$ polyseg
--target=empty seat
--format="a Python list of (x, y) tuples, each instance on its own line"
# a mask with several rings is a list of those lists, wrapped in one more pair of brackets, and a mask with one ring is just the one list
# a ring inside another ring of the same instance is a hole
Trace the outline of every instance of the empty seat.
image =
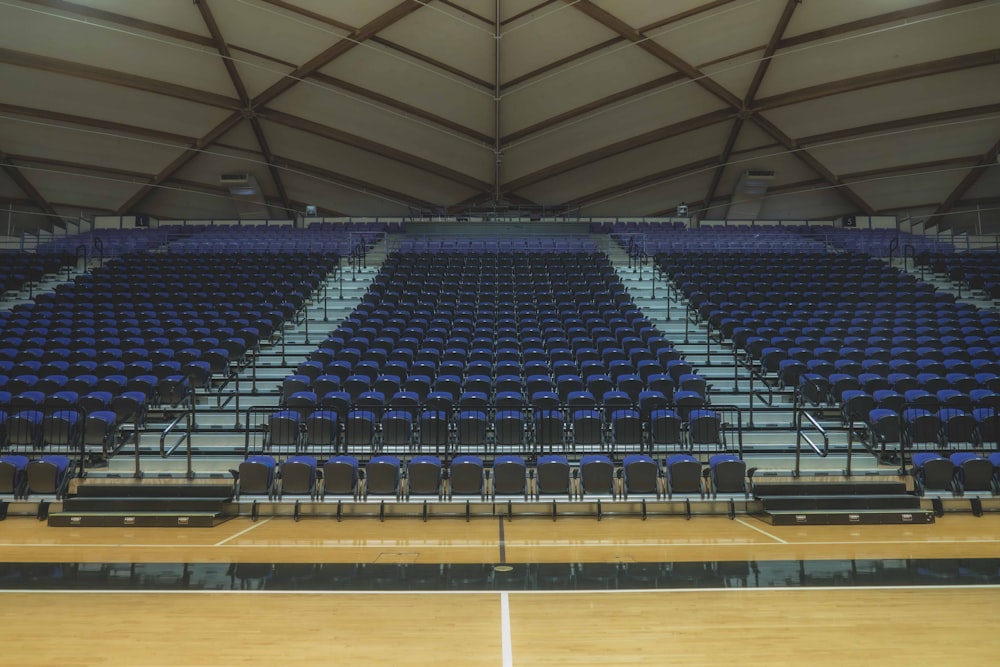
[(702, 494), (702, 467), (698, 460), (688, 454), (676, 454), (666, 457), (666, 483), (668, 494)]
[(536, 489), (537, 495), (563, 495), (572, 498), (571, 475), (571, 467), (566, 457), (561, 455), (545, 455), (539, 457), (536, 468)]
[(913, 455), (912, 462), (912, 474), (916, 483), (916, 490), (919, 495), (924, 495), (927, 491), (938, 492), (954, 492), (955, 465), (951, 460), (933, 452), (920, 452)]

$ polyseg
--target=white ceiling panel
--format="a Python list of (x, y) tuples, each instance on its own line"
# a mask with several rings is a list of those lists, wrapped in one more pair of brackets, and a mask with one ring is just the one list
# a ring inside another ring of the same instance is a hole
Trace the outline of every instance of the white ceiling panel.
[[(280, 81), (293, 71), (292, 68), (249, 54), (237, 52), (231, 52), (235, 61), (236, 68), (242, 82), (247, 91), (248, 96), (252, 99), (276, 83)], [(232, 97), (237, 97), (236, 91), (232, 83), (229, 87)]]
[(762, 49), (768, 42), (781, 15), (785, 0), (759, 0), (754, 2), (746, 2), (723, 7), (711, 13), (700, 14), (651, 32), (649, 36), (656, 42), (690, 64), (706, 63), (731, 54), (741, 53), (748, 50)]
[(22, 11), (12, 15), (12, 20), (0, 21), (0, 42), (5, 48), (127, 73), (207, 91), (221, 90), (226, 81), (225, 69), (214, 50), (208, 47), (163, 36), (134, 31), (130, 32), (84, 21), (69, 15), (63, 16), (35, 11)]
[(741, 100), (744, 100), (764, 54), (764, 50), (756, 50), (709, 66), (702, 69), (703, 73), (713, 81), (723, 86)]
[[(333, 2), (329, 0), (291, 0), (290, 4), (321, 15), (329, 17), (354, 28), (360, 28), (400, 4), (403, 0), (337, 0)], [(251, 0), (256, 3), (263, 4), (260, 0)], [(418, 11), (426, 11), (425, 8)]]
[(266, 195), (274, 195), (274, 190), (267, 166), (260, 160), (249, 159), (246, 153), (215, 147), (211, 153), (202, 153), (187, 163), (175, 176), (179, 179), (200, 182), (216, 187), (220, 187), (219, 181), (222, 174), (227, 173), (246, 173), (254, 175)]
[(138, 189), (140, 185), (119, 180), (104, 179), (76, 173), (57, 173), (50, 171), (45, 167), (38, 169), (31, 167), (22, 167), (25, 176), (40, 193), (46, 201), (78, 204), (82, 206), (92, 206), (98, 208), (115, 208), (114, 203), (122, 203)]
[(893, 174), (857, 181), (850, 181), (850, 187), (877, 210), (893, 209), (904, 206), (909, 202), (927, 202), (944, 200), (965, 175), (967, 169), (953, 169), (946, 171), (937, 170), (927, 173), (911, 173)]
[[(369, 152), (337, 142), (319, 138), (307, 133), (273, 123), (264, 122), (265, 131), (290, 155), (301, 154), (307, 147), (313, 154), (308, 163), (330, 172), (349, 175), (356, 179), (426, 201), (446, 205), (461, 201), (472, 194), (471, 190), (455, 182), (413, 167), (375, 155)], [(279, 160), (289, 155), (278, 155)]]
[[(260, 1), (227, 0), (211, 3), (212, 12), (226, 41), (270, 56), (285, 62), (300, 65), (339, 42), (346, 33), (342, 30), (328, 24), (320, 22)], [(338, 0), (337, 4), (353, 4), (349, 2), (342, 3)]]
[[(651, 2), (623, 2), (619, 0), (594, 0), (594, 4), (612, 14), (632, 27), (638, 29), (656, 23), (669, 16), (675, 16), (694, 9), (703, 4), (703, 0), (672, 0), (667, 4)], [(705, 16), (711, 15), (719, 10), (703, 12)]]
[(700, 173), (636, 191), (624, 196), (586, 206), (579, 212), (583, 216), (636, 216), (647, 215), (672, 208), (690, 198), (692, 193), (702, 193), (707, 189), (711, 177), (711, 173)]
[(888, 31), (879, 28), (780, 51), (775, 55), (759, 95), (764, 97), (822, 83), (847, 79), (883, 70), (899, 68), (980, 51), (995, 49), (998, 45), (996, 27), (1000, 22), (1000, 3), (978, 6), (975, 11), (949, 15), (945, 14), (931, 20), (910, 22)]
[(835, 173), (847, 173), (927, 162), (952, 157), (979, 155), (986, 152), (1000, 135), (1000, 117), (991, 120), (938, 127), (902, 134), (880, 135), (809, 148), (809, 152)]
[(484, 80), (492, 81), (495, 77), (495, 41), (493, 28), (446, 5), (435, 4), (414, 13), (379, 33), (379, 36), (408, 49), (419, 52), (433, 59)]
[(357, 190), (340, 187), (325, 181), (299, 176), (288, 179), (286, 186), (289, 196), (296, 201), (309, 202), (320, 207), (337, 211), (349, 215), (392, 216), (408, 215), (411, 211), (408, 206), (389, 201), (383, 198), (364, 193)]
[[(494, 19), (496, 2), (495, 0), (452, 0), (451, 4), (455, 5), (484, 19), (488, 19), (491, 23)], [(501, 20), (503, 20), (503, 14), (501, 14)], [(475, 18), (469, 19), (475, 21)], [(458, 14), (463, 15), (460, 11)]]
[(25, 68), (0, 65), (0, 101), (9, 104), (104, 120), (197, 138), (225, 119), (232, 112), (164, 96), (83, 79)]
[[(479, 132), (492, 133), (493, 92), (448, 72), (434, 68), (382, 47), (360, 47), (352, 50), (323, 69), (324, 73), (400, 102), (464, 125)], [(335, 105), (346, 99), (353, 99), (355, 104), (364, 101), (351, 93), (323, 87), (315, 92), (329, 97), (328, 104)], [(378, 106), (379, 113), (386, 113), (384, 107)], [(374, 105), (370, 100), (364, 104)], [(406, 112), (391, 111), (397, 114)]]
[(493, 152), (475, 142), (417, 123), (405, 117), (343, 97), (315, 96), (306, 87), (295, 87), (275, 101), (272, 106), (279, 110), (299, 115), (315, 122), (328, 125), (366, 140), (373, 141), (469, 174), (481, 179), (489, 178), (492, 173)]
[(192, 3), (179, 3), (141, 1), (137, 2), (124, 2), (120, 0), (74, 0), (75, 4), (120, 15), (127, 16), (176, 29), (208, 37), (209, 33), (196, 6)]
[(617, 36), (617, 34), (576, 10), (567, 7), (556, 9), (548, 6), (512, 22), (504, 29), (501, 47), (501, 81), (507, 81)]
[[(637, 180), (651, 173), (660, 173), (682, 165), (696, 162), (716, 155), (721, 148), (728, 130), (724, 125), (720, 124), (654, 143), (578, 168), (518, 192), (532, 200), (547, 196), (560, 200), (572, 200), (586, 196), (590, 193)], [(692, 200), (699, 198), (703, 193), (687, 197)], [(671, 180), (675, 177), (666, 177), (662, 180)]]
[[(505, 92), (502, 97), (502, 135), (530, 126), (546, 118), (560, 114), (641, 84), (674, 73), (672, 69), (644, 51), (617, 44), (589, 56), (583, 61), (564, 66)], [(615, 107), (640, 102), (645, 96), (656, 95), (662, 97), (670, 94), (666, 88), (661, 88), (615, 103)]]
[(930, 3), (937, 0), (837, 0), (833, 2), (807, 2), (800, 3), (793, 14), (785, 33), (786, 38), (819, 30), (830, 26), (844, 24), (884, 14)]
[(35, 121), (19, 122), (8, 119), (0, 119), (0, 146), (6, 153), (100, 166), (104, 166), (145, 173), (155, 173), (182, 153), (182, 149), (172, 146), (157, 145), (107, 134), (93, 129), (46, 123), (41, 125)]
[[(223, 135), (217, 143), (221, 146), (239, 148), (256, 155), (258, 159), (263, 159), (259, 157), (261, 150), (249, 121), (244, 120), (237, 124), (234, 128)], [(245, 155), (244, 153), (243, 157), (255, 158), (255, 155)]]
[(505, 151), (504, 168), (508, 180), (533, 172), (545, 166), (610, 145), (634, 136), (678, 123), (691, 118), (693, 111), (704, 112), (722, 108), (723, 104), (703, 90), (690, 85), (683, 88), (683, 93), (655, 96), (620, 108), (613, 114), (614, 122), (609, 122), (609, 114), (591, 116), (569, 125), (559, 127), (554, 131), (534, 135), (519, 142)]
[(829, 218), (854, 212), (854, 207), (832, 187), (827, 189), (814, 189), (801, 193), (783, 193), (766, 196), (760, 211), (758, 218), (772, 220), (804, 220)]
[(924, 77), (850, 92), (765, 111), (763, 115), (795, 138), (890, 121), (895, 119), (1000, 103), (1000, 88), (994, 84), (1000, 79), (1000, 64), (928, 77)]
[(146, 210), (155, 211), (160, 222), (172, 220), (190, 220), (235, 219), (238, 215), (235, 205), (228, 195), (201, 192), (190, 190), (178, 192), (168, 189), (156, 189), (144, 200), (142, 208)]

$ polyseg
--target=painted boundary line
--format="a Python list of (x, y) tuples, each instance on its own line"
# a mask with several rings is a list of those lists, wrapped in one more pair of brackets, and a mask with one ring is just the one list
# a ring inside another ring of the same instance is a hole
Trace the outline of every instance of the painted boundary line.
[(763, 529), (746, 522), (742, 519), (736, 517), (735, 521), (740, 524), (782, 544), (790, 544), (786, 540), (782, 539)]
[(924, 591), (945, 590), (953, 592), (964, 590), (1000, 590), (999, 584), (940, 585), (930, 583), (925, 585), (890, 585), (822, 586), (742, 588), (718, 587), (706, 588), (648, 589), (577, 589), (497, 591), (493, 590), (457, 590), (451, 591), (429, 590), (424, 591), (318, 590), (313, 591), (293, 590), (286, 591), (270, 590), (187, 590), (165, 589), (130, 590), (70, 589), (63, 590), (47, 589), (30, 590), (18, 589), (0, 589), (0, 595), (20, 594), (43, 595), (239, 595), (301, 596), (305, 595), (328, 596), (416, 596), (439, 595), (450, 596), (497, 595), (588, 595), (643, 594), (753, 593), (845, 591), (880, 591), (901, 590)]
[(502, 662), (503, 667), (513, 667), (509, 601), (509, 593), (505, 591), (500, 594), (501, 628)]
[(271, 518), (266, 519), (256, 523), (212, 545), (212, 547), (220, 547), (225, 546), (228, 542), (246, 534), (258, 527), (270, 522)]

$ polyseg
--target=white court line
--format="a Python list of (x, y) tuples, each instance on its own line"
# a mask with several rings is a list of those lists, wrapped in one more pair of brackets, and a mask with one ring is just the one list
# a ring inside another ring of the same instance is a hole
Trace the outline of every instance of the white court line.
[(218, 547), (226, 545), (226, 543), (247, 533), (264, 524), (268, 523), (272, 519), (268, 518), (260, 522), (256, 522), (247, 528), (236, 533), (235, 534), (216, 543), (211, 546)]
[(502, 663), (503, 667), (513, 667), (510, 621), (509, 600), (509, 593), (505, 591), (500, 593), (501, 613), (501, 632), (502, 654)]
[[(929, 591), (940, 590), (956, 591), (961, 590), (987, 590), (1000, 589), (1000, 584), (941, 585), (929, 583), (924, 585), (889, 585), (801, 586), (733, 588), (729, 587), (658, 589), (573, 589), (504, 591), (500, 595), (589, 595), (644, 594), (761, 593), (809, 591), (813, 592), (832, 591), (876, 591), (899, 590)], [(319, 590), (238, 590), (222, 589), (200, 590), (157, 589), (139, 590), (68, 589), (64, 590), (52, 589), (0, 589), (0, 595), (15, 594), (48, 595), (58, 594), (67, 595), (238, 595), (339, 596), (350, 595), (361, 596), (425, 596), (432, 595), (457, 596), (490, 595), (497, 592), (488, 590)]]
[[(299, 549), (372, 548), (406, 548), (421, 547), (443, 549), (494, 548), (497, 544), (484, 542), (457, 544), (453, 542), (446, 543), (420, 542), (392, 544), (382, 542), (332, 541), (308, 544), (219, 544), (218, 548), (231, 549)], [(526, 547), (542, 549), (561, 548), (660, 548), (714, 548), (754, 546), (763, 547), (779, 545), (759, 542), (687, 542), (683, 543), (657, 542), (622, 543), (616, 542), (588, 542), (561, 541), (557, 542), (506, 542), (507, 547)], [(855, 540), (833, 541), (795, 541), (789, 542), (768, 534), (782, 545), (796, 546), (883, 545), (1000, 544), (1000, 539), (953, 540), (944, 538), (931, 540)], [(217, 548), (215, 544), (194, 545), (190, 544), (96, 543), (0, 543), (0, 548), (103, 548), (196, 549), (208, 549)], [(763, 533), (761, 529), (748, 524), (748, 527)]]
[(753, 530), (782, 544), (789, 544), (788, 542), (758, 527), (746, 522), (742, 519), (736, 518), (735, 521)]

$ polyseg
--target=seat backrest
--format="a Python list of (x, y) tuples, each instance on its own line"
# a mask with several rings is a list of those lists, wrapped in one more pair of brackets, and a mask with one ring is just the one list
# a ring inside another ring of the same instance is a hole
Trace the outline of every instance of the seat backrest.
[(568, 494), (570, 489), (570, 483), (571, 469), (569, 463), (565, 457), (557, 455), (540, 456), (536, 468), (537, 490), (538, 494)]
[(592, 455), (583, 457), (580, 464), (581, 490), (582, 494), (612, 494), (614, 490), (614, 466), (610, 458), (602, 455)]
[(384, 495), (398, 495), (400, 475), (400, 463), (396, 457), (388, 456), (379, 456), (371, 459), (365, 468), (366, 490), (367, 494)]
[(459, 456), (454, 458), (450, 466), (450, 477), (451, 493), (458, 495), (471, 495), (482, 494), (484, 482), (484, 470), (482, 460), (473, 456)]
[(341, 495), (352, 495), (357, 491), (358, 471), (358, 461), (352, 456), (337, 456), (327, 460), (323, 467), (324, 494)]
[(693, 456), (682, 454), (668, 457), (666, 464), (668, 486), (672, 493), (699, 493), (703, 490), (701, 484), (702, 474), (702, 466)]
[(296, 456), (288, 459), (281, 465), (281, 476), (282, 480), (281, 491), (286, 494), (312, 494), (315, 485), (317, 462), (313, 457), (305, 456)]
[(626, 493), (650, 494), (659, 492), (659, 473), (658, 464), (650, 457), (639, 455), (625, 457), (623, 464), (623, 478)]
[(501, 495), (519, 495), (525, 493), (526, 479), (526, 470), (524, 462), (520, 457), (496, 457), (493, 467), (494, 489), (494, 494)]

